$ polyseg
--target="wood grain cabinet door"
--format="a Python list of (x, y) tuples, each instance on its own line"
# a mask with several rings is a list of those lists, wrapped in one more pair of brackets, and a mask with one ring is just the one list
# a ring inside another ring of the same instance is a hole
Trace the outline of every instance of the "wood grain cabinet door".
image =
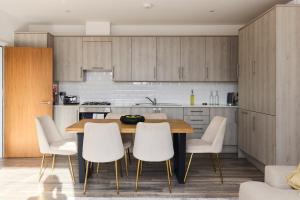
[(216, 116), (221, 116), (227, 118), (226, 130), (224, 140), (224, 145), (233, 145), (233, 146), (237, 145), (237, 117), (238, 113), (237, 108), (210, 108), (210, 121)]
[(207, 80), (210, 81), (237, 81), (236, 70), (237, 70), (236, 57), (235, 55), (237, 50), (236, 39), (235, 37), (206, 37), (206, 66), (208, 69), (208, 76)]
[(113, 80), (116, 81), (131, 81), (131, 72), (132, 74), (131, 66), (132, 68), (131, 61), (131, 52), (132, 54), (131, 45), (131, 37), (114, 37), (112, 41), (112, 54), (113, 70), (112, 68), (113, 74)]
[(181, 80), (180, 61), (180, 37), (157, 37), (157, 81), (179, 81)]
[(181, 76), (183, 81), (205, 81), (207, 78), (207, 70), (205, 66), (205, 37), (182, 37), (181, 40)]
[(5, 49), (4, 64), (5, 62), (4, 79), (4, 157), (35, 157), (40, 156), (36, 130), (35, 117), (46, 115), (52, 117), (53, 103), (52, 89), (53, 79), (53, 56), (52, 49), (48, 48), (9, 47)]
[(250, 112), (240, 109), (239, 108), (238, 117), (238, 147), (242, 150), (247, 153), (250, 153), (251, 145), (251, 132), (250, 128), (251, 124), (251, 119)]
[(55, 37), (54, 40), (54, 77), (55, 81), (83, 81), (82, 62), (82, 37)]
[(156, 69), (156, 37), (132, 37), (132, 81), (156, 81), (156, 74), (157, 76)]
[(83, 41), (83, 69), (88, 70), (97, 70), (108, 71), (112, 70), (112, 42), (110, 41)]

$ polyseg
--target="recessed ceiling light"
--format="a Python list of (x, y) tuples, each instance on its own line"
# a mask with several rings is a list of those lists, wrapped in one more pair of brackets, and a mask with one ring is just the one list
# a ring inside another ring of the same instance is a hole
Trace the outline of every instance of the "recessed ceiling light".
[(64, 11), (67, 13), (70, 13), (72, 11), (68, 9)]
[(208, 12), (213, 13), (215, 12), (215, 10), (211, 10)]
[(145, 9), (151, 9), (153, 6), (153, 4), (149, 3), (144, 3), (144, 5), (143, 5)]

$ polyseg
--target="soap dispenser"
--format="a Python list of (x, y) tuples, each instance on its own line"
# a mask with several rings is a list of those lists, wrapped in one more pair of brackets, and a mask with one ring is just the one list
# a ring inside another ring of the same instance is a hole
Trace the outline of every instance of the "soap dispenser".
[(195, 98), (193, 90), (191, 90), (190, 100), (190, 104), (191, 106), (195, 105)]

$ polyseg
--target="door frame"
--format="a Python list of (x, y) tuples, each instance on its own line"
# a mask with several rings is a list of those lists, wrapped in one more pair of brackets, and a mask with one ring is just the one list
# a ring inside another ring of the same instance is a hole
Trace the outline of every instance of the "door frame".
[(0, 41), (0, 159), (3, 158), (4, 153), (3, 148), (4, 150), (4, 145), (3, 122), (3, 80), (4, 62), (4, 45), (6, 44)]

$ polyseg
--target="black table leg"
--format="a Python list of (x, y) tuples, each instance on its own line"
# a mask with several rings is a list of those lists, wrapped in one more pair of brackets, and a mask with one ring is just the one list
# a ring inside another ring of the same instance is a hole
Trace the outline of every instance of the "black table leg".
[(174, 154), (174, 159), (173, 169), (178, 181), (178, 183), (183, 184), (184, 184), (185, 169), (186, 151), (186, 134), (173, 134), (173, 138)]
[(79, 183), (84, 183), (85, 175), (85, 161), (82, 156), (82, 152), (83, 142), (84, 134), (82, 133), (77, 133), (77, 147), (78, 153), (77, 151), (78, 155), (78, 167), (79, 179)]

